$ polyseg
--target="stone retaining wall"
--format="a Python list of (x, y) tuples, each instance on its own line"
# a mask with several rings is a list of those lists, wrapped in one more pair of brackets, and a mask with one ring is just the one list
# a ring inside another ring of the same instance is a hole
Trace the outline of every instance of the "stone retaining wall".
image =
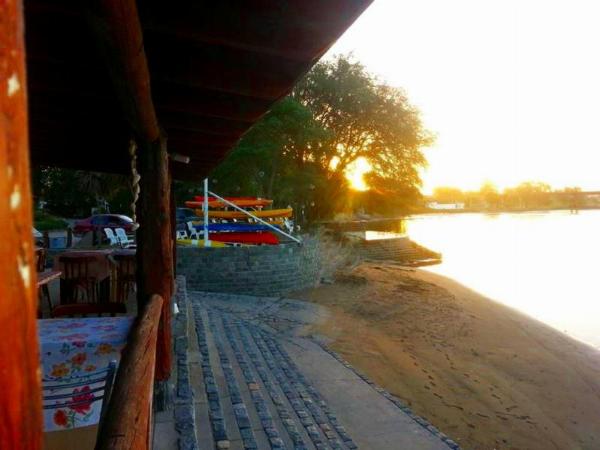
[(437, 260), (441, 260), (441, 255), (424, 247), (419, 245), (407, 237), (373, 240), (369, 241), (365, 240), (355, 243), (355, 248), (357, 252), (362, 258), (378, 260), (391, 260), (409, 264), (421, 261)]
[(239, 293), (262, 296), (281, 295), (285, 293), (315, 285), (318, 280), (320, 269), (318, 241), (311, 238), (305, 238), (302, 245), (292, 243), (275, 246), (261, 246), (210, 248), (187, 247), (181, 246), (177, 248), (177, 274), (186, 276), (188, 289), (214, 292)]

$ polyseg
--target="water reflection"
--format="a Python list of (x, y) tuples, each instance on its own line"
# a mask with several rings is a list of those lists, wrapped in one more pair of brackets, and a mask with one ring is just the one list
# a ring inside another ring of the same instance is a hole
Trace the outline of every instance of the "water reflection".
[(522, 311), (574, 337), (600, 348), (600, 284), (598, 256), (600, 252), (600, 211), (583, 211), (578, 214), (555, 212), (504, 214), (444, 214), (415, 217), (407, 221), (407, 232), (413, 240), (443, 254), (444, 263), (426, 269), (448, 276), (485, 295)]

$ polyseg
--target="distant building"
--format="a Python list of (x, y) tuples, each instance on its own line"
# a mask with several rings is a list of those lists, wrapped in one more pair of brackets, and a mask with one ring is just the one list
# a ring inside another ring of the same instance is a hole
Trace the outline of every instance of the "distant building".
[(430, 209), (441, 210), (459, 210), (464, 209), (465, 205), (466, 204), (462, 202), (452, 203), (445, 203), (431, 202), (427, 205)]

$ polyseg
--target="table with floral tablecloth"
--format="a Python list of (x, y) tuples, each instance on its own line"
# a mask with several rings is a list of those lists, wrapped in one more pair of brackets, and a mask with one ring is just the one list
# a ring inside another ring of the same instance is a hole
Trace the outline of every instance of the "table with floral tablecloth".
[[(40, 352), (42, 371), (42, 377), (46, 383), (58, 384), (72, 382), (72, 378), (90, 375), (107, 367), (112, 360), (119, 361), (134, 317), (98, 317), (96, 318), (61, 319), (50, 319), (38, 320), (38, 329), (40, 341)], [(85, 401), (94, 397), (90, 392), (90, 386), (85, 386), (71, 390), (74, 401), (79, 403), (74, 408), (44, 409), (44, 431), (51, 431), (97, 424), (99, 420), (101, 401), (86, 404)]]

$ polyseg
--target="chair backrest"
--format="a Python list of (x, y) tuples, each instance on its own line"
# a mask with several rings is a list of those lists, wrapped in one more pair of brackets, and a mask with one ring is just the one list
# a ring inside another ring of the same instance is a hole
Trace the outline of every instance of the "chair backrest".
[(122, 255), (116, 254), (111, 256), (116, 266), (116, 302), (125, 303), (130, 290), (132, 290), (136, 285), (136, 255)]
[(124, 229), (122, 228), (116, 228), (115, 231), (118, 238), (122, 239), (129, 240)]
[(110, 245), (116, 245), (118, 244), (118, 240), (113, 231), (111, 228), (103, 228), (104, 232), (106, 236), (109, 240), (110, 241)]
[[(105, 414), (107, 404), (111, 394), (117, 367), (117, 363), (113, 359), (106, 368), (83, 376), (63, 379), (58, 382), (56, 380), (42, 379), (43, 403), (43, 409), (79, 408), (88, 406), (98, 401), (102, 401), (100, 413), (99, 430), (102, 424)], [(87, 386), (89, 388), (84, 391), (83, 388)]]
[(116, 263), (117, 269), (117, 277), (136, 276), (136, 255), (122, 255), (116, 254), (111, 256)]
[(119, 243), (122, 247), (127, 245), (133, 241), (129, 239), (124, 229), (122, 228), (116, 228), (115, 230), (117, 237), (117, 239)]
[(36, 271), (38, 272), (42, 272), (45, 270), (46, 262), (47, 252), (45, 248), (39, 247), (40, 248), (36, 248), (35, 252), (36, 258)]
[(191, 220), (186, 223), (190, 237), (196, 235), (198, 235), (198, 231), (197, 230), (193, 224)]
[(85, 296), (87, 302), (97, 302), (96, 280), (90, 276), (90, 264), (94, 261), (94, 257), (90, 256), (64, 255), (59, 257), (59, 261), (62, 267), (63, 276), (61, 282), (61, 303), (76, 303), (81, 295)]
[(89, 279), (89, 265), (94, 261), (94, 257), (90, 256), (64, 255), (59, 257), (59, 261), (62, 266), (63, 278), (67, 280)]

